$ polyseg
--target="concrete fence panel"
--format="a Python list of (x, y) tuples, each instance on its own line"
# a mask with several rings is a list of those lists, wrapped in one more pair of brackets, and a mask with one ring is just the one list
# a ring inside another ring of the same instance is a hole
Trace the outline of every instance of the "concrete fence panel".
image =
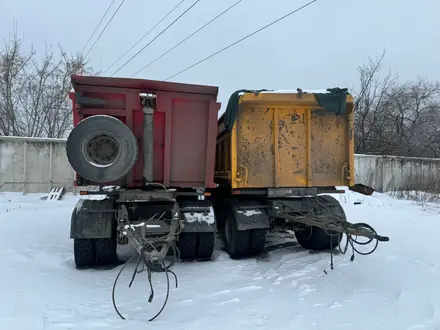
[(47, 192), (53, 187), (58, 186), (63, 186), (68, 190), (72, 190), (73, 186), (74, 172), (67, 160), (65, 149), (66, 140), (62, 139), (48, 139), (21, 137), (0, 137), (0, 191), (22, 192), (26, 193)]
[(409, 190), (440, 191), (440, 159), (436, 158), (423, 158), (373, 155), (358, 155), (355, 155), (355, 182), (365, 184), (373, 187), (380, 192), (396, 190)]
[[(27, 193), (48, 192), (52, 187), (63, 186), (69, 191), (73, 190), (74, 171), (68, 162), (65, 149), (66, 139), (54, 139), (19, 137), (0, 137), (0, 191), (21, 192)], [(374, 187), (379, 192), (395, 190), (433, 190), (440, 191), (440, 159), (402, 157), (375, 155), (355, 155), (355, 182), (360, 183)]]

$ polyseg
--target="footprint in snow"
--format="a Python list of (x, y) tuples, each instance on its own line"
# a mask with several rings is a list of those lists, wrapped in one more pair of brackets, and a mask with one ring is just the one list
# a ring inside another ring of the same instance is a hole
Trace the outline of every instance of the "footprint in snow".
[(298, 288), (298, 294), (297, 294), (299, 297), (308, 295), (309, 294), (317, 290), (316, 289), (316, 288), (309, 285), (304, 284)]
[(334, 302), (329, 308), (330, 309), (339, 308), (343, 307), (343, 304), (342, 304), (338, 302)]
[(232, 291), (228, 290), (221, 290), (223, 291), (219, 291), (212, 294), (212, 296), (217, 296), (221, 295), (228, 294)]
[(255, 286), (251, 285), (252, 286), (246, 286), (242, 288), (239, 288), (237, 291), (241, 292), (245, 292), (257, 290), (261, 289), (263, 288), (259, 286)]
[(232, 298), (232, 299), (225, 301), (224, 301), (219, 304), (223, 305), (230, 304), (239, 303), (240, 301), (240, 299), (236, 298)]

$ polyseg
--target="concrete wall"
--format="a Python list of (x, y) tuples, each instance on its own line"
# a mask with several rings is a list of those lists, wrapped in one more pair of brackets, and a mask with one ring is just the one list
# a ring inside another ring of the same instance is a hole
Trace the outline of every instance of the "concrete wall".
[(355, 183), (362, 183), (375, 188), (377, 191), (408, 190), (440, 191), (440, 159), (428, 158), (399, 157), (395, 156), (365, 155), (355, 155)]
[(74, 172), (67, 160), (65, 149), (65, 139), (48, 139), (21, 137), (6, 137), (0, 136), (0, 191), (21, 192), (29, 193), (42, 192), (48, 192), (52, 186), (65, 186), (68, 190), (72, 190), (73, 184)]
[[(74, 172), (67, 161), (65, 149), (66, 139), (47, 139), (20, 137), (0, 137), (0, 191), (24, 192), (28, 193), (41, 192), (48, 192), (52, 186), (64, 186), (70, 192), (73, 187)], [(395, 189), (417, 190), (421, 189), (425, 190), (440, 189), (440, 159), (429, 159), (402, 157), (367, 155), (355, 155), (355, 182), (365, 184), (373, 187), (378, 191), (389, 191)]]

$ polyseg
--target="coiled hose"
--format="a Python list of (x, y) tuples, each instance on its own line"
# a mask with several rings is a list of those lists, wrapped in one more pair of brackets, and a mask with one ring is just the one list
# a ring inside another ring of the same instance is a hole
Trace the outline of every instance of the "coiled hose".
[[(350, 245), (352, 249), (352, 254), (349, 261), (353, 262), (355, 257), (355, 252), (359, 254), (364, 256), (369, 255), (375, 252), (377, 248), (379, 243), (379, 239), (369, 238), (366, 242), (362, 242), (354, 238), (355, 235), (350, 234), (347, 232), (345, 232), (346, 237), (345, 244), (344, 248), (341, 247), (342, 239), (340, 241), (338, 245), (339, 252), (344, 256), (347, 252)], [(338, 236), (340, 237), (344, 234), (337, 232), (339, 233), (331, 233), (327, 230), (323, 229), (330, 238), (330, 247), (331, 261), (330, 266), (332, 270), (334, 269), (333, 256), (333, 250), (332, 241), (333, 243), (332, 237)], [(365, 229), (369, 231), (374, 235), (377, 234), (376, 230), (368, 224), (364, 223), (355, 223), (351, 226), (358, 229)], [(373, 248), (367, 252), (363, 252), (358, 250), (355, 246), (356, 244), (365, 246), (373, 242), (374, 239), (375, 243)], [(325, 274), (327, 272), (324, 270)]]

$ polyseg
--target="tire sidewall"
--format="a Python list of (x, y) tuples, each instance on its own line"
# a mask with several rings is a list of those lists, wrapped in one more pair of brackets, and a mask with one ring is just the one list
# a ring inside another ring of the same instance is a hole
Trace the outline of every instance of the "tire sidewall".
[[(342, 234), (332, 231), (328, 231), (328, 233), (324, 230), (318, 227), (314, 226), (306, 226), (306, 229), (295, 231), (295, 235), (298, 242), (301, 246), (307, 249), (316, 250), (321, 250), (330, 249), (330, 246), (335, 249), (338, 246), (342, 239)], [(333, 196), (325, 195), (322, 195), (315, 197), (315, 200), (319, 200), (324, 203), (327, 207), (331, 208), (331, 213), (336, 216), (340, 220), (345, 222), (347, 220), (345, 212), (341, 204)], [(309, 201), (313, 203), (313, 198)], [(320, 211), (319, 207), (316, 211)]]
[(228, 252), (232, 251), (231, 250), (232, 245), (234, 241), (234, 233), (233, 222), (234, 222), (231, 215), (227, 215), (229, 216), (226, 216), (224, 224), (224, 237), (225, 247)]
[[(238, 235), (239, 235), (237, 228), (236, 222), (232, 215), (228, 215), (225, 220), (225, 230), (224, 234), (225, 236), (224, 243), (225, 241), (225, 248), (227, 252), (231, 255), (236, 255), (238, 249), (239, 243), (237, 240), (239, 239)], [(229, 230), (229, 233), (227, 233), (227, 230)]]
[[(119, 120), (113, 117), (102, 115), (95, 115), (87, 118), (81, 121), (71, 132), (67, 140), (66, 148), (68, 160), (75, 171), (82, 177), (93, 182), (111, 182), (119, 179), (126, 175), (131, 170), (138, 158), (138, 147), (136, 138), (130, 128)], [(106, 167), (99, 167), (89, 163), (83, 155), (83, 144), (86, 138), (97, 131), (101, 131), (113, 136), (117, 139), (120, 150), (119, 156), (114, 163)]]

